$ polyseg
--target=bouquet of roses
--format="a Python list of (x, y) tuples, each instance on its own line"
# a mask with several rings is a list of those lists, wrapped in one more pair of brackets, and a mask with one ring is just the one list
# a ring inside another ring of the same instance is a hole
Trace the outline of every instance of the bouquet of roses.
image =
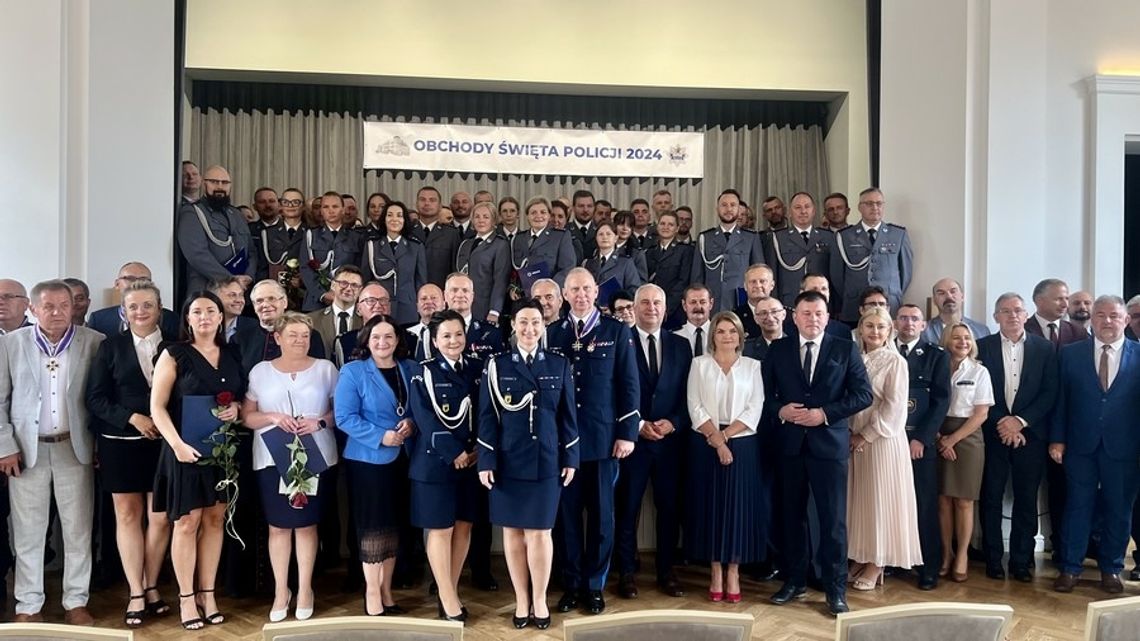
[[(210, 454), (199, 458), (196, 464), (217, 466), (222, 472), (223, 477), (214, 488), (225, 493), (227, 501), (225, 517), (225, 528), (227, 533), (244, 547), (244, 543), (238, 534), (233, 523), (233, 516), (239, 492), (238, 483), (239, 470), (237, 462), (238, 438), (235, 427), (240, 424), (240, 420), (224, 421), (204, 442), (212, 446)], [(215, 398), (217, 405), (212, 411), (216, 418), (235, 401), (234, 393), (224, 391), (217, 394)]]
[(321, 287), (327, 291), (331, 285), (331, 277), (330, 270), (322, 266), (322, 264), (314, 258), (309, 260), (308, 267), (315, 272)]
[(284, 262), (283, 268), (278, 272), (277, 277), (278, 282), (284, 287), (287, 297), (287, 309), (295, 311), (300, 310), (305, 294), (305, 288), (300, 277), (300, 261), (296, 258), (291, 258)]

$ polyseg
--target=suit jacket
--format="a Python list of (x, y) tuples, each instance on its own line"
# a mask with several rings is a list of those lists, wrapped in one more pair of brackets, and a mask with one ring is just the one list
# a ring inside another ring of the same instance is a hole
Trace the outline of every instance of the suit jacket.
[[(1058, 331), (1059, 339), (1057, 349), (1067, 345), (1088, 340), (1090, 334), (1079, 326), (1069, 320), (1061, 319), (1058, 323)], [(1029, 318), (1025, 324), (1025, 331), (1029, 334), (1042, 337), (1049, 342), (1045, 332), (1037, 321), (1036, 316)]]
[(1092, 455), (1102, 444), (1107, 455), (1113, 459), (1134, 462), (1140, 457), (1140, 430), (1135, 429), (1135, 418), (1140, 407), (1140, 344), (1126, 339), (1123, 343), (1119, 370), (1107, 392), (1101, 389), (1094, 354), (1095, 339), (1090, 339), (1063, 347), (1059, 354), (1059, 393), (1050, 432), (1050, 442), (1066, 444), (1066, 455)]
[(593, 256), (597, 249), (595, 239), (596, 229), (592, 221), (588, 223), (585, 227), (580, 227), (571, 215), (571, 219), (567, 224), (566, 228), (571, 234), (573, 238), (577, 243), (576, 250), (582, 252), (577, 255), (577, 264), (588, 257)]
[(1008, 415), (1018, 416), (1028, 424), (1023, 433), (1026, 437), (1048, 442), (1051, 416), (1055, 404), (1058, 386), (1058, 374), (1056, 357), (1052, 344), (1046, 339), (1027, 334), (1024, 346), (1023, 361), (1016, 395), (1011, 412), (1005, 394), (1004, 365), (1001, 333), (996, 333), (978, 340), (978, 358), (989, 372), (993, 389), (994, 403), (983, 426), (983, 436), (996, 443), (1000, 441), (997, 432), (997, 422)]
[[(344, 457), (351, 460), (379, 464), (391, 463), (399, 455), (400, 447), (381, 445), (385, 432), (393, 430), (402, 419), (411, 415), (406, 406), (402, 417), (398, 410), (397, 391), (392, 389), (371, 359), (351, 361), (341, 369), (334, 398), (334, 404), (337, 429), (349, 436), (344, 448)], [(398, 368), (405, 390), (409, 389), (411, 375), (416, 367), (411, 361), (398, 361)]]
[[(483, 364), (476, 362), (466, 362), (462, 372), (457, 372), (440, 356), (423, 363), (411, 379), (410, 406), (417, 428), (412, 438), (404, 442), (409, 458), (409, 478), (419, 481), (437, 483), (458, 480), (461, 472), (453, 467), (453, 462), (462, 452), (471, 452), (475, 449), (478, 389)], [(468, 404), (462, 419), (454, 423), (443, 423), (436, 411), (437, 406), (446, 417), (459, 415), (464, 402)], [(428, 389), (429, 377), (431, 382), (431, 395)]]
[(151, 387), (146, 380), (138, 361), (132, 333), (121, 333), (109, 337), (100, 344), (94, 360), (91, 365), (85, 392), (85, 401), (90, 414), (92, 432), (114, 436), (139, 436), (139, 432), (128, 423), (132, 414), (150, 415), (150, 403)]
[(176, 246), (187, 267), (187, 292), (205, 289), (209, 282), (219, 280), (233, 275), (224, 264), (244, 249), (248, 257), (248, 268), (242, 273), (253, 278), (257, 273), (257, 253), (253, 245), (248, 224), (235, 207), (228, 207), (222, 211), (212, 210), (204, 199), (180, 206), (176, 227)]
[(886, 291), (892, 315), (896, 313), (913, 276), (913, 253), (906, 228), (895, 224), (883, 222), (880, 226), (873, 247), (861, 223), (850, 226), (835, 235), (835, 251), (831, 251), (831, 276), (830, 289), (840, 312), (841, 321), (858, 321), (861, 292), (870, 285), (879, 285)]
[(271, 278), (270, 268), (282, 268), (289, 259), (296, 259), (300, 261), (301, 251), (305, 244), (305, 234), (307, 227), (302, 223), (295, 231), (291, 239), (282, 217), (274, 225), (266, 226), (259, 221), (250, 225), (254, 245), (258, 256), (258, 263), (257, 280), (261, 280)]
[(511, 248), (512, 262), (515, 269), (521, 269), (544, 262), (549, 269), (551, 276), (561, 287), (564, 283), (567, 273), (577, 264), (570, 233), (565, 230), (557, 229), (548, 224), (532, 242), (533, 232), (516, 234)]
[[(121, 311), (121, 306), (111, 306), (92, 312), (87, 320), (87, 327), (102, 334), (107, 337), (127, 333), (127, 325), (120, 315)], [(169, 309), (162, 309), (159, 325), (164, 338), (170, 340), (178, 339), (180, 332), (180, 322), (177, 313)]]
[(419, 288), (428, 282), (427, 258), (423, 245), (413, 237), (400, 237), (394, 250), (386, 236), (379, 240), (368, 241), (362, 256), (361, 269), (365, 282), (375, 280), (385, 287), (391, 297), (391, 314), (398, 324), (414, 323), (418, 318), (416, 303)]
[[(331, 305), (322, 309), (311, 312), (307, 315), (313, 324), (313, 330), (320, 335), (325, 357), (333, 354), (335, 339), (340, 335), (339, 328), (339, 319), (335, 314)], [(348, 319), (349, 332), (355, 332), (361, 328), (361, 318), (356, 312), (350, 312)]]
[(799, 292), (801, 281), (806, 274), (828, 275), (831, 268), (831, 254), (834, 243), (834, 232), (813, 226), (806, 241), (798, 230), (793, 227), (766, 232), (760, 236), (764, 251), (765, 263), (771, 267), (775, 275), (776, 287), (772, 295), (780, 300), (783, 305), (790, 308)]
[[(281, 351), (272, 333), (265, 330), (258, 323), (239, 325), (230, 342), (238, 347), (243, 370), (247, 376), (254, 366), (263, 361), (272, 360), (280, 356)], [(325, 358), (324, 343), (320, 333), (313, 332), (310, 336), (310, 346), (308, 355), (314, 358)]]
[(721, 227), (717, 226), (704, 231), (698, 236), (692, 263), (691, 282), (705, 284), (714, 298), (712, 313), (733, 309), (736, 305), (736, 289), (742, 286), (745, 271), (753, 264), (764, 262), (761, 247), (756, 233), (751, 230), (743, 229), (738, 224), (729, 235), (727, 241)]
[(951, 389), (949, 355), (943, 348), (920, 338), (906, 357), (909, 376), (907, 430), (908, 439), (921, 442), (924, 446), (924, 459), (935, 459), (937, 454), (934, 442), (949, 409)]
[[(779, 454), (785, 456), (801, 456), (805, 453), (818, 459), (844, 460), (848, 458), (850, 439), (847, 418), (872, 404), (872, 390), (861, 355), (853, 341), (825, 334), (814, 356), (817, 364), (810, 385), (804, 376), (800, 353), (799, 337), (792, 336), (773, 342), (762, 365), (765, 383), (765, 414), (774, 417), (775, 444)], [(779, 421), (778, 410), (788, 403), (802, 403), (806, 408), (821, 408), (827, 417), (826, 423), (816, 427), (806, 427)]]
[(510, 256), (510, 248), (504, 236), (495, 231), (486, 241), (480, 241), (477, 245), (475, 237), (461, 241), (456, 258), (455, 271), (467, 274), (472, 279), (474, 295), (472, 305), (472, 316), (478, 319), (486, 319), (491, 310), (501, 315), (504, 311), (511, 271)]
[(418, 221), (412, 225), (411, 235), (423, 245), (425, 253), (426, 267), (426, 282), (432, 283), (443, 289), (448, 275), (453, 271), (456, 257), (462, 238), (461, 232), (453, 226), (436, 223), (430, 233), (422, 223)]
[(692, 270), (693, 246), (672, 242), (664, 251), (657, 242), (643, 252), (648, 273), (648, 281), (659, 286), (665, 291), (666, 299), (667, 315), (672, 315), (680, 308), (684, 290), (688, 285)]
[[(25, 467), (34, 467), (37, 461), (39, 426), (41, 406), (41, 376), (46, 370), (39, 362), (40, 352), (35, 343), (35, 327), (26, 327), (0, 337), (0, 457), (20, 453)], [(88, 424), (88, 415), (85, 392), (91, 364), (104, 337), (99, 333), (84, 327), (76, 327), (72, 342), (67, 351), (68, 373), (66, 407), (73, 450), (80, 463), (88, 464), (92, 463), (93, 439)]]
[(658, 376), (654, 379), (650, 374), (647, 356), (643, 348), (639, 331), (635, 327), (630, 329), (637, 356), (638, 376), (640, 387), (640, 416), (642, 421), (669, 420), (677, 431), (656, 442), (639, 437), (637, 446), (653, 449), (664, 447), (667, 443), (680, 442), (680, 438), (690, 426), (687, 404), (687, 384), (692, 357), (688, 341), (682, 337), (663, 330), (659, 331), (661, 359), (658, 365)]
[(301, 256), (301, 265), (300, 274), (306, 289), (305, 299), (302, 304), (302, 311), (312, 311), (324, 306), (320, 299), (329, 290), (320, 281), (317, 271), (310, 266), (310, 260), (318, 263), (322, 272), (331, 279), (333, 272), (339, 267), (346, 264), (359, 265), (362, 246), (362, 235), (355, 229), (343, 225), (335, 234), (327, 227), (323, 226), (319, 228), (306, 230)]

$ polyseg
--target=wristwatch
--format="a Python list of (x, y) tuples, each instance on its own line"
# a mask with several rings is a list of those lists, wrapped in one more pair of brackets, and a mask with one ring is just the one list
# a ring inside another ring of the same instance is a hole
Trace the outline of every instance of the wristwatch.
[(327, 423), (323, 418), (318, 420), (318, 424), (319, 428), (323, 429), (327, 428)]

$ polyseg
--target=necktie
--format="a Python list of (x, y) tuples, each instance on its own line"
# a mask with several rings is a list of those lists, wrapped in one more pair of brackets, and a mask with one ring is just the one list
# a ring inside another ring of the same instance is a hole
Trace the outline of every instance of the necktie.
[(538, 238), (538, 234), (531, 234), (529, 239), (528, 242), (528, 250), (530, 249)]
[(650, 334), (648, 337), (648, 360), (649, 372), (652, 379), (656, 380), (659, 375), (659, 368), (656, 343), (656, 339), (654, 335)]
[(390, 240), (389, 245), (393, 253), (395, 253), (397, 248), (398, 242), (394, 240)]
[(513, 238), (515, 237), (515, 233), (508, 233), (507, 236), (508, 243), (512, 245), (513, 247)]
[(804, 231), (800, 232), (805, 244), (809, 244), (809, 234), (807, 231)]
[(1058, 343), (1059, 339), (1057, 332), (1057, 324), (1054, 322), (1050, 322), (1047, 326), (1049, 333), (1048, 339), (1055, 345)]
[(476, 237), (472, 245), (472, 252), (483, 242), (482, 238)]
[(1112, 349), (1112, 345), (1104, 345), (1102, 348), (1102, 353), (1099, 362), (1098, 374), (1101, 387), (1103, 391), (1107, 391), (1109, 387), (1109, 354)]
[(331, 231), (332, 239), (334, 244), (335, 244), (339, 231), (340, 230), (334, 230), (336, 231)]
[(464, 368), (464, 365), (462, 359), (456, 361), (454, 369), (457, 373), (462, 373)]
[(703, 337), (703, 328), (697, 326), (694, 336), (694, 356), (702, 356), (704, 348), (703, 345), (704, 340)]
[(577, 334), (580, 338), (584, 330), (584, 325), (585, 325), (583, 320), (579, 319), (576, 324)]
[(431, 234), (432, 228), (433, 227), (425, 226), (423, 228), (423, 233), (426, 239), (426, 237)]
[(809, 341), (804, 344), (805, 353), (803, 363), (803, 372), (806, 380), (810, 385), (812, 378), (812, 349), (815, 342)]
[(877, 231), (874, 229), (869, 229), (867, 233), (868, 233), (869, 242), (873, 246), (875, 243), (877, 235)]
[(726, 247), (731, 237), (731, 232), (724, 232)]
[(902, 356), (905, 358), (907, 357), (909, 352), (909, 347), (905, 342), (899, 345), (899, 350)]
[(525, 360), (526, 364), (529, 368), (533, 366), (533, 358), (534, 358), (532, 354), (528, 354)]
[(288, 228), (287, 232), (288, 234), (289, 241), (291, 241), (294, 239), (296, 230), (295, 228)]
[(342, 334), (349, 331), (349, 326), (348, 321), (349, 317), (348, 312), (344, 311), (340, 311), (338, 314), (338, 334)]

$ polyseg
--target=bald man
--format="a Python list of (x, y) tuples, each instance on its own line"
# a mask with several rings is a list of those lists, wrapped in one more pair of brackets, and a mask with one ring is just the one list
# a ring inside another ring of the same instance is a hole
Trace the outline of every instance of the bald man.
[(210, 167), (204, 172), (202, 180), (205, 190), (204, 197), (193, 203), (183, 204), (179, 211), (176, 227), (176, 245), (180, 258), (185, 264), (187, 293), (205, 289), (210, 281), (219, 280), (232, 275), (242, 279), (244, 287), (250, 287), (257, 269), (257, 254), (253, 246), (249, 227), (241, 213), (231, 205), (230, 197), (232, 182), (229, 172), (225, 168), (216, 165)]
[[(93, 311), (87, 322), (88, 327), (106, 336), (110, 336), (127, 331), (127, 324), (125, 315), (120, 305), (114, 305)], [(114, 288), (119, 292), (120, 300), (126, 288), (134, 282), (152, 280), (152, 273), (148, 266), (141, 262), (131, 261), (121, 267), (113, 284)], [(168, 339), (176, 339), (179, 335), (179, 322), (178, 315), (170, 309), (163, 308), (160, 320), (160, 328), (164, 337)]]
[(27, 317), (27, 312), (29, 305), (28, 295), (23, 285), (14, 279), (0, 279), (0, 336), (31, 324)]

